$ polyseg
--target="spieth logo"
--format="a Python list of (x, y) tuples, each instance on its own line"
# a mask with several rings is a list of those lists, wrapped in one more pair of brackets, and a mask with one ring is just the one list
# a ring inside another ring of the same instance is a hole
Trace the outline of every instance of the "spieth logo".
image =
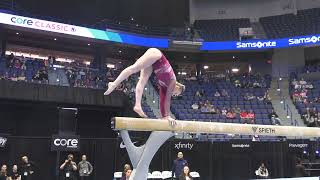
[(174, 145), (176, 150), (177, 148), (178, 150), (181, 149), (185, 149), (192, 150), (192, 149), (194, 146), (194, 144), (188, 143), (184, 143), (178, 142), (180, 143), (177, 143)]
[(252, 127), (253, 132), (256, 134), (256, 133), (265, 134), (275, 134), (275, 132), (276, 132), (274, 128), (264, 128), (253, 126), (255, 127)]
[(296, 45), (310, 43), (314, 43), (314, 44), (319, 42), (320, 40), (320, 36), (311, 36), (313, 37), (299, 38), (295, 38), (289, 39), (289, 45)]
[(275, 47), (277, 46), (277, 42), (276, 41), (272, 41), (264, 42), (259, 41), (257, 42), (237, 42), (236, 46), (238, 47), (235, 47), (239, 49), (244, 48), (270, 48)]
[(4, 137), (0, 137), (0, 147), (5, 147), (7, 140), (8, 139)]
[(54, 145), (57, 146), (65, 147), (70, 148), (77, 148), (78, 146), (78, 139), (55, 139), (54, 141)]

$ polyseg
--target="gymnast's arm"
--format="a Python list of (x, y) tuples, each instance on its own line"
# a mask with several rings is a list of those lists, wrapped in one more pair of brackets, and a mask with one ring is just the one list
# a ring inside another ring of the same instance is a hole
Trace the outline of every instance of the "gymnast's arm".
[(166, 96), (164, 100), (164, 109), (165, 111), (164, 118), (169, 119), (170, 117), (170, 110), (171, 102), (171, 98), (173, 94), (173, 92), (175, 88), (176, 84), (176, 80), (172, 79), (174, 80), (171, 80), (167, 88)]

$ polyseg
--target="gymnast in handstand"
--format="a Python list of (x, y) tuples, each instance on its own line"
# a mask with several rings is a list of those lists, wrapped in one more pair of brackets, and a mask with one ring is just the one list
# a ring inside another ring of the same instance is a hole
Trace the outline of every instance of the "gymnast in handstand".
[[(107, 91), (103, 95), (108, 95), (123, 81), (136, 72), (140, 71), (140, 77), (136, 89), (136, 102), (133, 110), (138, 113), (142, 117), (147, 117), (143, 111), (141, 105), (142, 94), (145, 86), (153, 71), (154, 72), (158, 80), (160, 99), (160, 109), (162, 118), (168, 120), (171, 126), (176, 126), (176, 120), (170, 117), (170, 111), (171, 97), (174, 95), (179, 95), (185, 90), (185, 86), (176, 81), (176, 77), (171, 66), (166, 58), (161, 51), (155, 48), (150, 48), (132, 65), (123, 70), (114, 82), (109, 82)], [(134, 168), (130, 177), (130, 180), (146, 180), (147, 178), (149, 165), (153, 157), (158, 150), (168, 139), (175, 134), (172, 132), (164, 132), (158, 131), (152, 132), (144, 146), (137, 147), (132, 143), (128, 131), (122, 130), (120, 133), (130, 158), (133, 168)]]
[(140, 71), (140, 77), (138, 82), (136, 86), (136, 96), (135, 105), (133, 109), (140, 116), (146, 118), (146, 115), (142, 109), (141, 104), (142, 94), (145, 86), (153, 71), (154, 72), (158, 80), (160, 99), (160, 109), (162, 118), (169, 120), (174, 126), (175, 122), (174, 119), (170, 117), (170, 110), (171, 98), (173, 95), (177, 95), (181, 94), (184, 90), (185, 86), (181, 84), (176, 81), (176, 77), (173, 70), (171, 66), (166, 58), (160, 50), (155, 48), (150, 48), (132, 65), (123, 70), (114, 82), (110, 82), (108, 85), (108, 88), (104, 95), (108, 95), (123, 81), (133, 74)]

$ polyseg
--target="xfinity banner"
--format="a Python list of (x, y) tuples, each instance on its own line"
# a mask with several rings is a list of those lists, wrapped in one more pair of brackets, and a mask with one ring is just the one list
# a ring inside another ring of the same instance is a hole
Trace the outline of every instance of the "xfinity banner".
[(182, 140), (180, 141), (173, 141), (172, 144), (173, 148), (177, 151), (192, 151), (197, 150), (198, 146), (197, 148), (197, 143), (194, 141)]
[(285, 48), (299, 46), (315, 45), (320, 44), (320, 35), (311, 35), (307, 36), (302, 36), (286, 38), (279, 39), (263, 40), (256, 40), (240, 41), (236, 41), (214, 42), (204, 42), (201, 48), (201, 50), (253, 50), (266, 49), (281, 48)]
[(65, 152), (72, 151), (80, 151), (80, 136), (74, 135), (63, 136), (59, 135), (52, 135), (51, 146), (51, 151), (67, 151)]

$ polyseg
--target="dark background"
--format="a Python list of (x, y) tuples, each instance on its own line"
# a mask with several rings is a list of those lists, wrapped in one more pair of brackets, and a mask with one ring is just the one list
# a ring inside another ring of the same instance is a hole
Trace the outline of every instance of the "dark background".
[(149, 0), (97, 0), (67, 0), (69, 1), (61, 0), (48, 0), (44, 1), (38, 0), (34, 0), (20, 1), (14, 0), (14, 2), (20, 5), (24, 9), (31, 13), (46, 16), (54, 17), (67, 20), (72, 20), (81, 23), (90, 24), (94, 24), (104, 19), (108, 19), (127, 22), (131, 21), (131, 17), (134, 17), (134, 22), (145, 25), (162, 26), (170, 26), (174, 27), (183, 25), (185, 21), (188, 21), (189, 7), (189, 1), (185, 0), (163, 0), (159, 1)]

